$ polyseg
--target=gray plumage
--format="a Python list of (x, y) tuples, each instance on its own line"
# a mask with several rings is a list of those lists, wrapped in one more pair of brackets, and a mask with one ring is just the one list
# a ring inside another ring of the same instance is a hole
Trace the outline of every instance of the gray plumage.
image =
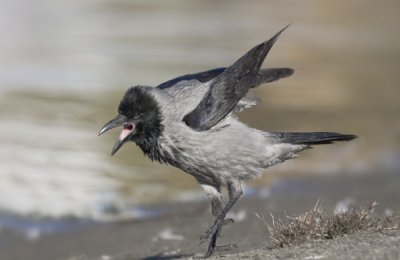
[[(100, 134), (114, 127), (124, 125), (123, 129), (113, 148), (112, 155), (127, 141), (134, 141), (150, 159), (172, 165), (192, 175), (201, 185), (212, 203), (212, 214), (217, 217), (215, 222), (201, 239), (209, 242), (206, 257), (211, 255), (215, 249), (217, 236), (224, 224), (231, 221), (224, 218), (242, 193), (241, 180), (257, 177), (265, 168), (295, 157), (297, 153), (315, 144), (323, 144), (335, 141), (348, 141), (356, 136), (327, 132), (297, 133), (287, 133), (263, 131), (252, 128), (239, 121), (232, 113), (243, 110), (256, 104), (256, 100), (248, 95), (248, 90), (261, 84), (274, 81), (291, 75), (294, 71), (288, 68), (268, 69), (260, 69), (267, 54), (285, 27), (269, 40), (254, 47), (231, 66), (179, 77), (163, 83), (156, 87), (137, 86), (129, 89), (122, 100), (118, 110), (119, 115), (103, 127)], [(220, 192), (222, 186), (227, 187), (230, 199), (225, 203)]]

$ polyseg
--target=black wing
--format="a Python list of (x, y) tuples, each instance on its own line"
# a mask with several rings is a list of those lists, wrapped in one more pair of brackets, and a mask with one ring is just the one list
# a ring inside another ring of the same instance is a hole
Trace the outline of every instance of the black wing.
[(294, 72), (294, 70), (290, 68), (271, 68), (269, 69), (261, 69), (257, 75), (256, 85), (251, 87), (256, 87), (264, 83), (268, 83), (276, 81), (282, 78), (285, 78), (291, 76)]
[[(207, 82), (215, 78), (228, 68), (222, 67), (206, 71), (193, 74), (188, 74), (181, 76), (175, 78), (167, 81), (157, 86), (158, 89), (164, 89), (172, 87), (176, 84), (181, 81), (188, 80), (197, 80), (201, 83)], [(281, 78), (289, 77), (294, 73), (293, 69), (287, 68), (272, 68), (268, 69), (264, 69), (260, 70), (257, 76), (257, 81), (256, 85), (251, 87), (255, 87), (264, 83), (267, 83), (275, 81)]]
[(229, 114), (239, 101), (240, 99), (244, 97), (250, 88), (256, 86), (258, 82), (260, 68), (266, 56), (274, 44), (278, 37), (288, 26), (286, 26), (272, 37), (272, 38), (254, 47), (232, 65), (226, 69), (218, 76), (212, 82), (209, 90), (194, 110), (187, 114), (182, 120), (190, 127), (198, 131), (204, 131), (209, 129), (215, 125), (228, 114)]
[(197, 80), (202, 83), (207, 82), (215, 78), (219, 75), (224, 71), (227, 69), (223, 67), (224, 68), (218, 68), (207, 71), (197, 73), (193, 74), (189, 74), (178, 77), (175, 78), (165, 82), (157, 86), (157, 88), (162, 89), (168, 88), (173, 86), (177, 83), (181, 81), (188, 80)]

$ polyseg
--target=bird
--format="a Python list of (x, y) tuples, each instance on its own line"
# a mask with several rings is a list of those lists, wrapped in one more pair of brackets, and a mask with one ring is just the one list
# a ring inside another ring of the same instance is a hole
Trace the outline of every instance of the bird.
[[(134, 142), (153, 161), (174, 166), (191, 175), (201, 186), (211, 203), (211, 211), (216, 220), (200, 239), (208, 244), (205, 258), (211, 256), (217, 248), (217, 239), (224, 225), (232, 223), (232, 219), (225, 217), (243, 193), (242, 182), (247, 179), (257, 178), (266, 168), (296, 157), (298, 153), (315, 145), (332, 143), (336, 141), (349, 141), (356, 138), (356, 135), (331, 132), (287, 132), (267, 131), (255, 129), (243, 123), (236, 117), (236, 113), (256, 105), (258, 100), (249, 94), (249, 89), (293, 75), (294, 70), (289, 68), (276, 68), (262, 69), (261, 67), (268, 53), (283, 31), (287, 29), (288, 25), (279, 31), (271, 38), (257, 45), (251, 49), (230, 66), (218, 68), (193, 74), (187, 74), (167, 81), (155, 87), (138, 85), (129, 88), (120, 102), (117, 116), (102, 127), (99, 136), (115, 127), (123, 127), (112, 149), (112, 156), (127, 142)], [(221, 188), (228, 190), (228, 199), (226, 202), (222, 194)]]

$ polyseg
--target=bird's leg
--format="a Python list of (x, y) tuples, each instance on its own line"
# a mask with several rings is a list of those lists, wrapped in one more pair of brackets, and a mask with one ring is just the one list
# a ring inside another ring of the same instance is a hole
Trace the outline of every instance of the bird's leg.
[(210, 228), (201, 238), (202, 242), (210, 240), (208, 247), (205, 257), (207, 258), (207, 257), (211, 256), (214, 251), (216, 246), (216, 242), (219, 231), (224, 223), (226, 215), (236, 202), (242, 194), (242, 189), (239, 181), (233, 181), (235, 182), (230, 182), (228, 185), (229, 196), (229, 200), (227, 204), (225, 206), (219, 213), (214, 223)]
[[(206, 184), (201, 184), (201, 185), (208, 197), (211, 202), (212, 206), (212, 215), (216, 217), (218, 217), (224, 208), (226, 204), (220, 192), (220, 187), (218, 186), (213, 186)], [(234, 220), (230, 218), (226, 218), (228, 219), (225, 219), (223, 225), (227, 225), (232, 223), (235, 221)]]
[[(222, 196), (220, 192), (220, 185), (216, 186), (207, 184), (201, 184), (201, 186), (205, 192), (211, 202), (212, 206), (212, 214), (213, 216), (218, 217), (224, 208), (225, 207), (225, 203)], [(213, 248), (217, 247), (216, 246), (216, 243), (217, 237), (221, 229), (219, 229), (212, 237), (210, 241), (210, 245), (211, 243)], [(205, 242), (202, 238), (200, 242), (201, 243)]]

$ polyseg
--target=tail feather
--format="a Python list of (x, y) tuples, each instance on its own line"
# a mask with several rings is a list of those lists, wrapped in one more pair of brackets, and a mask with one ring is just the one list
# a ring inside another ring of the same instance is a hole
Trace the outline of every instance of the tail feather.
[(358, 137), (355, 135), (335, 133), (336, 132), (295, 132), (291, 133), (277, 132), (277, 136), (280, 142), (286, 143), (297, 144), (315, 145), (322, 144), (329, 144), (336, 141), (349, 141)]

